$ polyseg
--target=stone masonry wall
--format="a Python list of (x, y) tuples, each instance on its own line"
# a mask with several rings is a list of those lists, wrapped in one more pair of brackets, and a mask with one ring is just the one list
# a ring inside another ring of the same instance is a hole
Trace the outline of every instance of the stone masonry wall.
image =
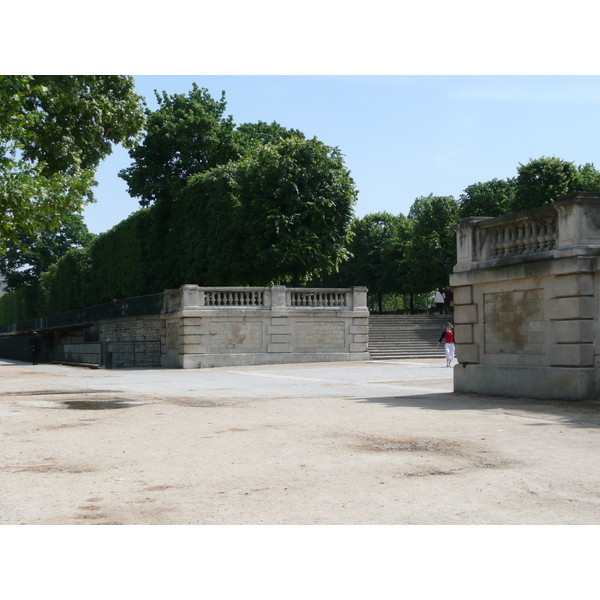
[(308, 305), (311, 297), (316, 306), (291, 306), (285, 288), (278, 286), (259, 292), (264, 295), (263, 303), (257, 306), (238, 305), (204, 306), (202, 288), (183, 286), (181, 293), (175, 293), (162, 317), (165, 323), (165, 352), (162, 358), (163, 366), (185, 368), (302, 362), (314, 362), (368, 359), (368, 310), (366, 306), (366, 289), (355, 292), (344, 290), (347, 296), (342, 307), (341, 290), (336, 290), (335, 305), (325, 306), (322, 297), (308, 292), (300, 300)]
[(162, 348), (165, 336), (163, 332), (164, 324), (159, 315), (154, 316), (128, 317), (103, 321), (99, 322), (96, 326), (99, 332), (99, 338), (103, 346), (103, 352), (109, 353), (112, 367), (150, 367), (161, 366)]

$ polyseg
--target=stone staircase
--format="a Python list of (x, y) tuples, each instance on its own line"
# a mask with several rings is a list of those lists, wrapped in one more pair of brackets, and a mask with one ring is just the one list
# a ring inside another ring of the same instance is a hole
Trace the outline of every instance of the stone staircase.
[(391, 315), (371, 313), (369, 320), (369, 340), (368, 347), (372, 360), (379, 360), (405, 358), (445, 358), (444, 343), (436, 346), (446, 322), (453, 322), (453, 315)]

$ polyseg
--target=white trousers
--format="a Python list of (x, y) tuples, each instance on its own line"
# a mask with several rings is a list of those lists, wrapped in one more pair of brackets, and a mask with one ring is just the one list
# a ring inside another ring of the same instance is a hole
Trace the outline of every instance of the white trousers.
[(445, 348), (446, 360), (450, 361), (454, 359), (455, 348), (455, 344), (453, 343), (445, 343)]

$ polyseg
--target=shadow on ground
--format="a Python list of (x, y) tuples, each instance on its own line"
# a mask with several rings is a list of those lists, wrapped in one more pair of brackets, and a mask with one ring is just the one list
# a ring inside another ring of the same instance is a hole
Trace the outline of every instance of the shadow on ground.
[[(386, 405), (392, 408), (418, 408), (426, 410), (455, 411), (480, 411), (501, 412), (523, 417), (529, 417), (538, 421), (550, 420), (554, 421), (558, 420), (564, 425), (574, 427), (600, 429), (600, 402), (538, 400), (534, 399), (500, 397), (452, 392), (443, 393), (403, 396), (392, 396), (369, 398), (364, 398), (358, 401), (366, 404), (377, 403)], [(537, 426), (545, 424), (532, 422), (530, 426)]]

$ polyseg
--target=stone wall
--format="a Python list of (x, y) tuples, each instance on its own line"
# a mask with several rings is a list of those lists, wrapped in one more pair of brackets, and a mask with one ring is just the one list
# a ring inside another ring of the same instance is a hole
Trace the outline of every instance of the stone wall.
[(287, 288), (283, 286), (273, 286), (269, 288), (203, 288), (187, 284), (180, 289), (165, 292), (165, 307), (162, 317), (164, 324), (164, 351), (161, 364), (167, 367), (192, 368), (257, 364), (359, 360), (368, 359), (368, 310), (366, 306), (367, 288), (328, 289)]
[(114, 368), (125, 367), (155, 367), (161, 365), (162, 347), (164, 336), (163, 330), (164, 324), (159, 315), (149, 315), (151, 316), (129, 317), (101, 321), (96, 326), (99, 333), (99, 338), (103, 344), (102, 351), (108, 356), (103, 359), (109, 361), (110, 366)]
[(473, 218), (460, 221), (457, 226), (458, 261), (450, 280), (454, 288), (456, 353), (459, 363), (454, 370), (454, 390), (519, 397), (582, 400), (597, 399), (600, 395), (600, 197), (590, 194), (571, 194), (553, 205), (539, 209), (491, 219)]

